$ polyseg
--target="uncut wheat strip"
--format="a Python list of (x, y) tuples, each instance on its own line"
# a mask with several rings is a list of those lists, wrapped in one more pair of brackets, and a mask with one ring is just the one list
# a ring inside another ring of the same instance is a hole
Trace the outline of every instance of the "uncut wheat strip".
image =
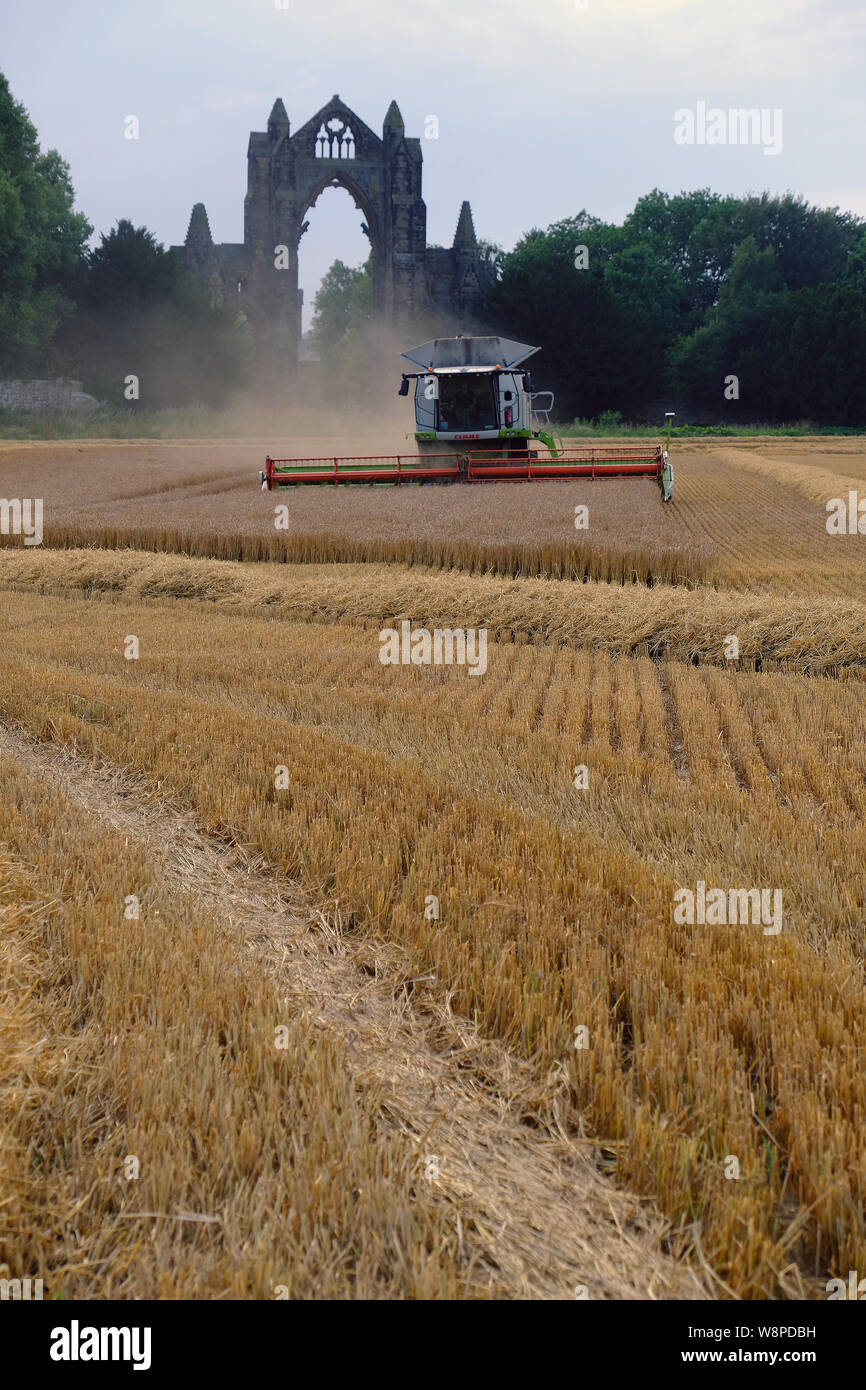
[(505, 579), (391, 566), (335, 565), (285, 566), (277, 573), (269, 566), (143, 554), (90, 551), (44, 552), (0, 550), (0, 583), (56, 591), (108, 591), (143, 598), (169, 597), (202, 599), (241, 611), (267, 609), (273, 614), (306, 621), (388, 625), (409, 618), (417, 625), (449, 627), (486, 627), (491, 637), (508, 640), (517, 632), (557, 643), (626, 653), (641, 650), (685, 659), (727, 664), (724, 647), (728, 633), (739, 637), (741, 660), (770, 660), (813, 672), (866, 664), (866, 605), (852, 600), (745, 595), (738, 592), (613, 585), (538, 579)]
[[(339, 1038), (353, 1059), (358, 1077), (379, 1083), (400, 1127), (418, 1138), (419, 1171), (430, 1152), (438, 1158), (438, 1189), (451, 1203), (485, 1263), (498, 1270), (500, 1297), (573, 1298), (576, 1285), (586, 1285), (591, 1297), (644, 1298), (709, 1298), (708, 1287), (689, 1266), (676, 1262), (660, 1248), (669, 1227), (645, 1202), (613, 1188), (591, 1163), (593, 1145), (579, 1146), (558, 1129), (555, 1082), (541, 1096), (530, 1066), (480, 1036), (467, 1020), (455, 1020), (430, 991), (420, 1009), (412, 1004), (405, 963), (396, 951), (377, 943), (375, 975), (365, 972), (341, 931), (339, 913), (329, 918), (266, 873), (260, 859), (200, 834), (189, 814), (147, 795), (117, 769), (98, 768), (58, 747), (44, 745), (7, 726), (0, 726), (0, 746), (38, 775), (61, 784), (64, 794), (115, 830), (132, 837), (163, 862), (166, 881), (205, 900), (273, 974), (275, 989), (314, 1023)], [(535, 1130), (520, 1124), (521, 1114), (547, 1110), (545, 1127)]]
[(91, 548), (125, 552), (130, 550), (233, 561), (279, 563), (374, 563), (420, 565), (476, 573), (517, 574), (579, 580), (592, 579), (642, 583), (675, 583), (690, 586), (718, 582), (714, 564), (705, 546), (671, 544), (635, 548), (613, 539), (573, 542), (523, 542), (408, 536), (390, 538), (328, 532), (294, 533), (283, 536), (257, 533), (117, 527), (71, 525), (46, 527), (42, 543), (46, 550)]

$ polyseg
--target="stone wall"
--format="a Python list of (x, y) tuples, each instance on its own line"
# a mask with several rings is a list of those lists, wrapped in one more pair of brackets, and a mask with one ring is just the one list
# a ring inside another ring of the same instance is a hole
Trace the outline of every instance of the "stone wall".
[(0, 381), (0, 407), (28, 411), (81, 411), (94, 409), (99, 406), (99, 401), (94, 397), (83, 392), (81, 381), (60, 378), (53, 379), (21, 381), (13, 380)]

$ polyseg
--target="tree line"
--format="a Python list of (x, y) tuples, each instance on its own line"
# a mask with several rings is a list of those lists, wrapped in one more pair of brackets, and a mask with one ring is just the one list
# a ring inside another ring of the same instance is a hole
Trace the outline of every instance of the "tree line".
[(657, 189), (641, 198), (620, 227), (582, 212), (542, 230), (529, 231), (512, 251), (498, 256), (498, 278), (486, 298), (485, 315), (499, 332), (543, 346), (532, 372), (538, 385), (555, 390), (560, 414), (590, 418), (615, 409), (630, 418), (645, 418), (648, 405), (676, 397), (709, 422), (810, 420), (816, 423), (859, 425), (866, 423), (866, 223), (850, 213), (814, 207), (798, 195), (725, 197), (706, 189), (671, 196)]
[[(837, 208), (821, 209), (793, 194), (726, 196), (704, 189), (672, 196), (657, 189), (641, 198), (620, 227), (583, 212), (524, 235), (510, 253), (485, 243), (483, 256), (496, 272), (481, 311), (491, 330), (542, 346), (532, 365), (536, 386), (555, 390), (559, 418), (597, 418), (607, 410), (640, 420), (665, 400), (681, 400), (709, 422), (808, 420), (823, 424), (866, 424), (866, 222)], [(75, 208), (68, 166), (56, 151), (41, 152), (36, 131), (0, 74), (0, 374), (78, 376), (93, 394), (110, 401), (130, 400), (125, 384), (130, 373), (146, 384), (147, 405), (219, 404), (251, 378), (252, 341), (243, 317), (213, 303), (205, 287), (147, 230), (122, 219), (91, 248), (92, 225)], [(336, 261), (318, 289), (310, 340), (320, 356), (360, 394), (373, 384), (371, 264), (354, 269)], [(407, 343), (443, 331), (432, 316), (406, 327)]]
[(151, 408), (182, 405), (195, 401), (216, 406), (247, 379), (251, 350), (248, 330), (238, 316), (214, 305), (196, 277), (146, 229), (123, 219), (92, 248), (87, 245), (94, 229), (83, 213), (76, 212), (68, 165), (56, 151), (41, 152), (36, 131), (22, 104), (14, 100), (6, 79), (0, 73), (0, 374), (21, 377), (64, 375), (82, 379), (86, 390), (113, 404), (141, 402)]

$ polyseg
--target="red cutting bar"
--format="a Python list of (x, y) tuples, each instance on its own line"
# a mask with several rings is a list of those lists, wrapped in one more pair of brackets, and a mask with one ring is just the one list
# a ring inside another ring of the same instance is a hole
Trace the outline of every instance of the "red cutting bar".
[[(453, 454), (406, 456), (371, 456), (283, 459), (266, 458), (265, 485), (270, 490), (279, 485), (312, 485), (349, 483), (402, 485), (404, 481), (522, 481), (535, 479), (619, 476), (632, 475), (660, 478), (664, 453), (660, 446), (653, 450), (622, 449), (566, 451), (537, 460), (527, 451), (525, 456), (487, 456), (483, 461), (467, 459), (466, 472), (462, 474), (458, 457)], [(279, 464), (289, 465), (281, 472)]]
[(480, 481), (492, 479), (521, 480), (552, 478), (587, 477), (598, 479), (608, 476), (622, 476), (631, 475), (659, 477), (659, 468), (655, 462), (648, 463), (638, 462), (602, 464), (596, 463), (579, 464), (566, 462), (549, 464), (515, 463), (504, 460), (498, 460), (490, 464), (469, 464), (467, 476), (468, 481)]
[[(459, 463), (456, 455), (451, 453), (440, 455), (414, 456), (357, 456), (340, 459), (332, 457), (318, 458), (266, 459), (265, 484), (269, 490), (281, 485), (307, 485), (357, 483), (365, 484), (376, 483), (400, 485), (407, 481), (458, 481), (460, 476)], [(364, 467), (365, 463), (378, 466)], [(287, 465), (284, 470), (278, 465)]]
[[(320, 484), (387, 483), (396, 485), (406, 480), (406, 473), (396, 469), (354, 470), (350, 473), (331, 472), (325, 473), (307, 473), (296, 475), (276, 472), (274, 481), (278, 485), (288, 483), (301, 485), (308, 484)], [(412, 469), (412, 480), (448, 479), (456, 481), (459, 477), (459, 471), (456, 467), (452, 469)]]
[(556, 458), (533, 459), (527, 456), (526, 460), (501, 457), (470, 461), (467, 472), (467, 481), (521, 481), (534, 479), (590, 477), (595, 480), (607, 476), (646, 476), (658, 478), (661, 474), (662, 452), (660, 448), (652, 451), (630, 450), (589, 450), (559, 452)]

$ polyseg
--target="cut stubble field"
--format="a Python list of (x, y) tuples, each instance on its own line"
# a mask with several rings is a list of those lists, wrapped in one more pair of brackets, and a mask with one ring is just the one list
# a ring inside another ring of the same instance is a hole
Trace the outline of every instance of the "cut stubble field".
[[(676, 503), (664, 509), (653, 486), (635, 482), (410, 490), (294, 489), (264, 497), (227, 444), (210, 481), (194, 475), (210, 446), (144, 445), (154, 459), (124, 477), (125, 442), (102, 450), (103, 498), (68, 444), (0, 449), (0, 493), (45, 496), (46, 547), (0, 549), (4, 897), (7, 985), (29, 981), (24, 1010), (7, 1003), (2, 1023), (15, 1043), (0, 1083), (0, 1121), (9, 1137), (0, 1258), (89, 1296), (270, 1296), (278, 1283), (297, 1296), (553, 1297), (584, 1285), (593, 1297), (821, 1297), (826, 1278), (863, 1266), (866, 1081), (863, 1076), (866, 761), (864, 536), (827, 536), (824, 500), (856, 488), (864, 457), (853, 440), (814, 472), (806, 444), (712, 442), (679, 460)], [(379, 628), (408, 618), (431, 627), (488, 627), (488, 670), (381, 665)], [(699, 883), (780, 891), (783, 929), (677, 922), (674, 895)], [(146, 1184), (124, 1183), (118, 1171), (127, 1153), (145, 1154)], [(292, 529), (271, 535), (277, 504), (288, 504)], [(587, 536), (573, 532), (574, 505), (590, 506)], [(141, 922), (123, 920), (128, 894), (141, 897)], [(366, 982), (385, 992), (354, 1016)], [(278, 1023), (288, 1024), (287, 1056), (271, 1042)], [(729, 635), (741, 638), (741, 660), (724, 655)], [(123, 657), (129, 634), (139, 637), (138, 659)]]

